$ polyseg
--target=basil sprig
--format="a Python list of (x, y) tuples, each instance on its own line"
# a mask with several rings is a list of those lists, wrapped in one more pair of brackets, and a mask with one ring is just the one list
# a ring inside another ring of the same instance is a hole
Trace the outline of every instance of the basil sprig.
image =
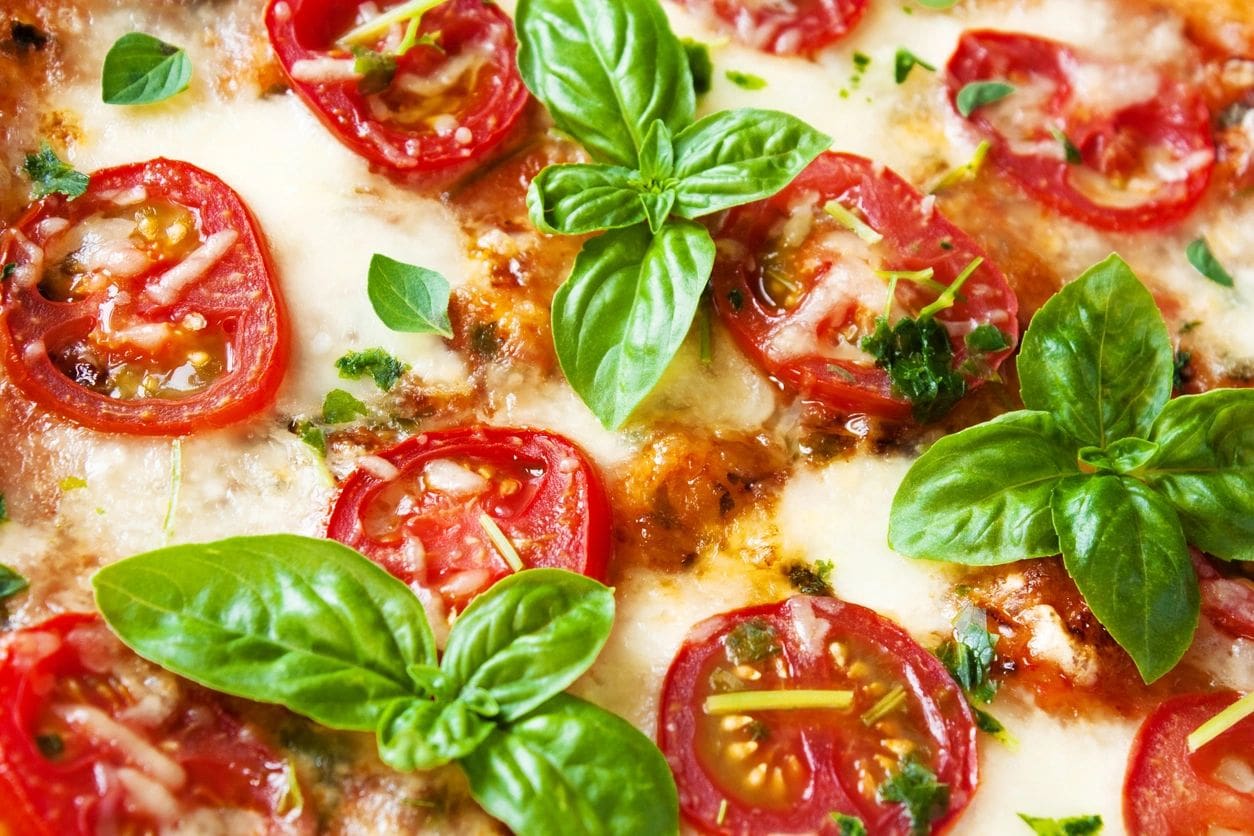
[(141, 656), (209, 688), (257, 701), (277, 703), (330, 728), (377, 733), (381, 760), (399, 770), (428, 769), (456, 761), (468, 776), (473, 796), (487, 810), (519, 833), (676, 833), (679, 809), (673, 777), (655, 745), (623, 719), (562, 692), (590, 667), (609, 635), (615, 613), (612, 591), (589, 578), (556, 569), (526, 570), (506, 578), (471, 603), (454, 624), (441, 659), (420, 600), (405, 585), (350, 548), (334, 542), (287, 535), (272, 535), (166, 548), (127, 559), (100, 570), (93, 578), (98, 606), (112, 630)]
[(518, 64), (527, 86), (548, 109), (558, 127), (580, 142), (596, 162), (592, 164), (550, 166), (535, 177), (527, 197), (532, 224), (546, 233), (579, 234), (611, 230), (585, 244), (572, 272), (554, 299), (553, 328), (558, 359), (573, 388), (607, 428), (618, 427), (656, 384), (690, 328), (713, 265), (714, 246), (707, 229), (690, 221), (734, 206), (768, 197), (784, 187), (832, 142), (830, 138), (787, 113), (749, 109), (720, 112), (695, 122), (695, 95), (688, 57), (656, 0), (520, 0), (516, 18), (520, 42)]
[(1254, 390), (1223, 389), (1171, 401), (1172, 350), (1167, 328), (1152, 298), (1123, 260), (1114, 254), (1063, 289), (1039, 310), (1024, 338), (1018, 368), (1026, 408), (941, 439), (912, 465), (894, 499), (888, 536), (893, 549), (913, 557), (974, 565), (991, 565), (1062, 553), (1066, 568), (1098, 620), (1132, 657), (1147, 683), (1174, 667), (1191, 643), (1199, 615), (1199, 591), (1186, 546), (1189, 542), (1225, 560), (1254, 560)]

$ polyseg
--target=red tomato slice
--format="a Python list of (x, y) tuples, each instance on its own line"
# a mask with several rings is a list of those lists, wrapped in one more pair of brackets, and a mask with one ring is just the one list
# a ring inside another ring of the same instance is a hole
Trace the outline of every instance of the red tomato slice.
[(687, 7), (698, 15), (718, 18), (733, 30), (738, 39), (751, 47), (778, 54), (808, 54), (819, 50), (843, 37), (857, 25), (867, 8), (868, 0), (791, 0), (783, 3), (754, 0), (678, 0), (679, 4)]
[(331, 513), (327, 536), (356, 548), (421, 593), (428, 607), (443, 605), (442, 615), (463, 609), (471, 599), (513, 570), (489, 531), (493, 523), (508, 540), (525, 568), (562, 568), (603, 581), (610, 548), (610, 509), (598, 476), (581, 450), (563, 437), (543, 431), (481, 427), (424, 433), (379, 454), (347, 479)]
[(1222, 630), (1234, 636), (1254, 640), (1254, 581), (1246, 578), (1224, 576), (1210, 560), (1195, 550), (1191, 550), (1194, 565), (1198, 575), (1203, 614)]
[[(1130, 836), (1184, 836), (1209, 833), (1221, 829), (1236, 833), (1247, 833), (1254, 820), (1254, 792), (1249, 788), (1248, 777), (1254, 769), (1254, 717), (1248, 717), (1194, 753), (1189, 753), (1186, 738), (1195, 729), (1237, 700), (1237, 694), (1228, 693), (1177, 696), (1163, 703), (1144, 721), (1133, 743), (1124, 784), (1124, 819)], [(1232, 783), (1244, 780), (1244, 786), (1240, 789)]]
[[(271, 43), (294, 89), (341, 143), (374, 165), (402, 175), (444, 173), (480, 158), (503, 141), (520, 118), (529, 96), (515, 65), (516, 41), (511, 20), (497, 5), (483, 0), (449, 0), (421, 16), (419, 43), (398, 59), (395, 75), (376, 92), (367, 92), (353, 72), (355, 57), (337, 41), (368, 18), (362, 7), (377, 4), (336, 0), (271, 0), (265, 15)], [(371, 43), (360, 45), (382, 53), (394, 53), (404, 35), (405, 24), (398, 24)], [(400, 4), (386, 1), (369, 18)]]
[[(931, 832), (940, 832), (966, 807), (977, 785), (976, 733), (969, 705), (943, 666), (897, 626), (868, 609), (831, 598), (798, 596), (784, 602), (748, 608), (716, 616), (693, 627), (671, 666), (664, 683), (658, 721), (658, 742), (676, 777), (683, 816), (702, 832), (728, 834), (837, 832), (831, 812), (860, 817), (873, 834), (909, 834), (912, 827), (902, 804), (878, 801), (877, 790), (912, 757), (948, 786), (948, 806), (932, 822)], [(853, 702), (849, 709), (776, 710), (714, 715), (706, 712), (706, 698), (719, 694), (796, 689), (852, 690)], [(897, 703), (868, 725), (863, 715), (895, 692)]]
[(68, 614), (7, 636), (0, 654), (0, 827), (27, 836), (94, 836), (101, 833), (152, 833), (193, 817), (231, 811), (236, 832), (313, 832), (313, 816), (302, 809), (292, 809), (289, 764), (264, 742), (262, 730), (239, 721), (214, 694), (184, 681), (152, 679), (154, 668), (127, 650), (94, 615)]
[[(712, 275), (716, 306), (741, 348), (773, 376), (806, 397), (837, 411), (860, 412), (895, 420), (909, 419), (912, 404), (894, 392), (889, 377), (858, 344), (872, 330), (888, 299), (887, 283), (872, 270), (916, 271), (932, 268), (934, 282), (948, 287), (983, 251), (966, 235), (937, 212), (930, 200), (893, 172), (862, 157), (825, 152), (785, 189), (770, 199), (731, 210), (715, 234), (720, 250)], [(934, 317), (949, 330), (956, 368), (963, 371), (970, 389), (978, 387), (1012, 351), (1018, 337), (1017, 300), (1002, 272), (986, 259), (966, 283), (956, 303)], [(1010, 346), (969, 363), (964, 337), (978, 325), (991, 325), (1003, 332)], [(937, 297), (936, 291), (908, 281), (897, 283), (893, 312), (914, 314)], [(832, 201), (853, 213), (884, 238), (870, 246), (823, 210)]]
[(92, 175), (87, 193), (71, 202), (58, 194), (33, 205), (17, 223), (0, 233), (0, 261), (16, 265), (3, 287), (0, 344), (9, 378), (35, 403), (93, 429), (139, 435), (175, 435), (231, 424), (270, 405), (286, 368), (289, 338), (285, 312), (263, 236), (241, 198), (218, 178), (187, 163), (160, 159), (100, 171)]
[[(1034, 36), (988, 31), (965, 32), (946, 69), (951, 102), (966, 84), (979, 81), (1005, 81), (1017, 89), (1001, 102), (976, 109), (969, 120), (992, 144), (989, 159), (1041, 202), (1097, 229), (1132, 230), (1161, 226), (1181, 219), (1196, 206), (1210, 180), (1216, 157), (1208, 110), (1195, 89), (1153, 68), (1110, 64), (1079, 54), (1066, 45)], [(1067, 149), (1055, 132), (1065, 135), (1079, 154), (1079, 162), (1068, 162)]]

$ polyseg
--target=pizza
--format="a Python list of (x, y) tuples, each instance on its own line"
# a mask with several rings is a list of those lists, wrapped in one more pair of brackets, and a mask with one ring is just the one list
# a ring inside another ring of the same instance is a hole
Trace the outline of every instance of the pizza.
[(1254, 21), (1246, 0), (220, 0), (210, 3), (11, 0), (0, 28), (0, 834), (199, 833), (1237, 834), (1254, 832)]

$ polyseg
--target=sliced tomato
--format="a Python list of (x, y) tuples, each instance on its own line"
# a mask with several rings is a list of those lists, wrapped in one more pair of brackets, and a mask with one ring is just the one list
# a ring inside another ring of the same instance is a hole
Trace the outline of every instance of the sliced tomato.
[[(950, 335), (955, 367), (965, 376), (968, 390), (979, 386), (1011, 352), (1018, 336), (1017, 300), (1004, 275), (964, 233), (935, 211), (934, 203), (893, 172), (866, 159), (848, 154), (824, 153), (785, 189), (770, 199), (731, 210), (715, 234), (720, 248), (713, 275), (715, 305), (740, 346), (767, 372), (808, 399), (838, 411), (859, 412), (899, 421), (910, 416), (912, 404), (894, 390), (888, 374), (859, 346), (862, 338), (872, 333), (888, 302), (888, 283), (874, 271), (932, 271), (931, 284), (897, 281), (892, 316), (913, 315), (937, 298), (936, 284), (948, 286), (977, 258), (985, 259), (964, 285), (954, 305), (935, 314)], [(983, 324), (1001, 330), (1008, 347), (977, 357), (967, 350), (965, 336)], [(824, 208), (835, 202), (883, 238), (871, 245), (832, 217)]]
[(731, 29), (739, 40), (752, 47), (777, 54), (810, 54), (840, 39), (855, 27), (867, 9), (868, 0), (790, 0), (786, 2), (762, 2), (758, 0), (677, 0), (698, 15), (718, 18)]
[[(830, 813), (857, 816), (873, 834), (911, 834), (912, 821), (902, 804), (879, 798), (879, 790), (912, 762), (929, 770), (947, 789), (947, 799), (933, 817), (927, 832), (940, 832), (966, 807), (977, 785), (975, 727), (967, 702), (941, 663), (894, 624), (868, 609), (834, 599), (800, 596), (780, 603), (748, 608), (716, 616), (693, 627), (666, 675), (659, 712), (658, 741), (677, 779), (682, 813), (691, 824), (706, 833), (734, 834), (838, 832)], [(850, 707), (711, 713), (706, 699), (718, 695), (797, 690), (852, 691)]]
[[(273, 48), (294, 89), (340, 142), (374, 165), (398, 174), (430, 175), (449, 172), (484, 156), (506, 138), (522, 115), (529, 97), (516, 66), (516, 41), (511, 20), (496, 4), (482, 0), (449, 0), (422, 14), (415, 45), (396, 58), (408, 24), (401, 22), (363, 44), (344, 45), (340, 40), (357, 26), (402, 4), (327, 0), (272, 0), (266, 10), (266, 23)], [(352, 47), (395, 61), (395, 73), (364, 77), (355, 70), (357, 63)]]
[(0, 347), (9, 378), (28, 397), (49, 410), (96, 430), (141, 435), (177, 435), (237, 422), (269, 406), (286, 370), (289, 337), (285, 311), (264, 239), (242, 199), (217, 177), (187, 163), (158, 159), (93, 173), (87, 193), (71, 201), (57, 194), (33, 205), (17, 223), (0, 233), (0, 261), (14, 265), (3, 287), (3, 310), (0, 314)]
[(1222, 693), (1178, 696), (1165, 702), (1149, 715), (1137, 733), (1129, 758), (1124, 787), (1124, 819), (1130, 836), (1182, 836), (1218, 832), (1247, 833), (1254, 822), (1254, 794), (1249, 777), (1254, 771), (1254, 717), (1247, 717), (1222, 735), (1190, 754), (1186, 736), (1238, 699), (1236, 693)]
[(27, 836), (94, 836), (101, 833), (153, 833), (180, 825), (194, 829), (217, 823), (233, 832), (313, 832), (313, 816), (293, 801), (301, 797), (288, 762), (266, 743), (263, 730), (240, 721), (213, 693), (164, 675), (126, 649), (94, 615), (68, 614), (6, 636), (0, 655), (0, 829)]
[(462, 610), (472, 598), (515, 569), (506, 553), (511, 548), (524, 568), (560, 568), (604, 580), (610, 548), (610, 511), (599, 477), (582, 451), (566, 438), (545, 431), (481, 427), (424, 433), (377, 455), (347, 479), (331, 513), (327, 536), (356, 548), (412, 587), (442, 616)]
[(1195, 550), (1191, 550), (1194, 565), (1198, 575), (1203, 614), (1222, 630), (1234, 636), (1254, 640), (1254, 580), (1233, 576), (1225, 576), (1210, 559)]
[(946, 68), (951, 102), (969, 82), (1004, 81), (1017, 88), (1006, 99), (974, 110), (969, 120), (992, 144), (989, 159), (1039, 201), (1097, 229), (1132, 230), (1161, 226), (1181, 219), (1197, 205), (1211, 178), (1216, 156), (1208, 111), (1198, 91), (1174, 75), (1151, 66), (1113, 64), (1079, 53), (1067, 45), (1035, 36), (989, 31), (965, 32)]

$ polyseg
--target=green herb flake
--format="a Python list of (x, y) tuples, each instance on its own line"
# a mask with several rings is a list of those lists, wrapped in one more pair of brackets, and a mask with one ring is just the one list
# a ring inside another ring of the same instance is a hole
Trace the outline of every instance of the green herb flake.
[(0, 268), (0, 280), (6, 280), (10, 278), (16, 270), (17, 266), (16, 262), (9, 262), (4, 264), (2, 268)]
[(752, 74), (734, 70), (726, 70), (725, 77), (734, 84), (748, 91), (755, 91), (763, 89), (767, 86), (767, 81), (762, 77)]
[(32, 183), (31, 194), (35, 199), (58, 193), (73, 199), (85, 194), (89, 184), (89, 176), (75, 170), (57, 156), (47, 141), (41, 143), (39, 153), (28, 155), (25, 160), (24, 168)]
[(829, 579), (834, 564), (828, 561), (818, 561), (811, 567), (798, 563), (787, 566), (784, 571), (794, 589), (803, 594), (818, 596), (830, 596), (834, 594)]
[(993, 353), (1009, 348), (1011, 344), (1007, 335), (995, 326), (986, 323), (976, 327), (965, 336), (964, 341), (967, 348), (970, 352)]
[(852, 61), (856, 70), (859, 72), (865, 72), (871, 63), (871, 57), (861, 52), (854, 52), (852, 56)]
[(1219, 285), (1230, 288), (1235, 286), (1235, 281), (1231, 275), (1216, 258), (1207, 241), (1204, 237), (1199, 237), (1190, 243), (1186, 249), (1186, 256), (1191, 265), (1204, 276)]
[(878, 317), (875, 332), (861, 339), (860, 347), (874, 358), (877, 366), (887, 371), (895, 391), (911, 402), (914, 417), (921, 422), (932, 421), (948, 412), (966, 393), (966, 379), (953, 368), (953, 352), (947, 329), (931, 317), (904, 317), (891, 327), (885, 317)]
[(102, 98), (105, 103), (117, 105), (137, 105), (161, 102), (188, 88), (192, 73), (191, 61), (184, 50), (144, 33), (134, 32), (122, 36), (113, 44), (105, 58), (102, 74)]
[(46, 733), (42, 734), (37, 734), (34, 739), (37, 748), (45, 759), (52, 761), (58, 760), (64, 752), (65, 747), (63, 738), (59, 735), (55, 733)]
[(931, 823), (946, 812), (949, 804), (950, 792), (948, 785), (938, 781), (935, 773), (915, 759), (908, 758), (902, 762), (901, 769), (879, 787), (877, 795), (880, 803), (902, 803), (909, 820), (911, 836), (926, 836), (931, 830)]
[(690, 38), (686, 38), (681, 41), (686, 55), (695, 93), (702, 96), (711, 90), (714, 70), (709, 47), (705, 44)]
[(989, 735), (1003, 745), (1012, 750), (1018, 748), (1018, 740), (999, 720), (990, 713), (973, 705), (972, 709), (977, 729)]
[(776, 655), (782, 650), (776, 630), (762, 619), (752, 618), (738, 624), (723, 640), (727, 657), (732, 664), (739, 665), (759, 662)]
[(863, 822), (859, 817), (832, 811), (829, 815), (830, 820), (837, 825), (837, 832), (838, 836), (867, 836), (868, 832)]
[(365, 404), (350, 393), (342, 389), (332, 389), (325, 397), (322, 410), (324, 421), (330, 424), (348, 423), (369, 413)]
[(1191, 362), (1192, 357), (1191, 352), (1180, 349), (1174, 352), (1173, 359), (1172, 382), (1173, 391), (1180, 391), (1192, 377)]
[(321, 455), (325, 455), (327, 451), (326, 435), (322, 428), (307, 420), (296, 421), (290, 429), (300, 440)]
[(1019, 817), (1028, 825), (1037, 836), (1095, 836), (1103, 830), (1103, 823), (1100, 815), (1090, 815), (1055, 819), (1029, 816), (1020, 812)]
[(28, 588), (29, 584), (27, 579), (12, 569), (0, 563), (0, 603), (1, 603)]
[(1050, 133), (1061, 145), (1063, 149), (1066, 162), (1071, 165), (1077, 165), (1083, 163), (1083, 158), (1079, 149), (1061, 129), (1055, 128), (1051, 128)]
[(990, 678), (991, 667), (996, 659), (995, 647), (999, 636), (987, 630), (987, 615), (982, 609), (966, 603), (954, 619), (953, 639), (945, 642), (937, 650), (937, 655), (953, 677), (972, 698), (984, 703), (991, 702), (997, 690), (997, 682)]
[(894, 62), (894, 73), (896, 84), (901, 85), (906, 81), (912, 71), (916, 66), (932, 72), (936, 70), (935, 66), (927, 62), (906, 48), (899, 48), (896, 52)]
[(362, 351), (349, 352), (337, 360), (335, 364), (341, 378), (357, 380), (367, 376), (371, 377), (382, 390), (389, 391), (410, 368), (381, 348), (373, 348)]
[(9, 519), (6, 500), (4, 494), (0, 493), (0, 523), (6, 522)]
[(358, 90), (366, 95), (381, 93), (391, 85), (397, 71), (397, 57), (391, 54), (377, 51), (360, 45), (351, 45), (350, 50), (354, 57), (354, 71), (361, 76), (358, 82)]
[(998, 81), (978, 81), (969, 83), (960, 90), (956, 98), (956, 106), (959, 113), (965, 118), (969, 118), (975, 110), (1004, 99), (1016, 90), (1012, 85)]

